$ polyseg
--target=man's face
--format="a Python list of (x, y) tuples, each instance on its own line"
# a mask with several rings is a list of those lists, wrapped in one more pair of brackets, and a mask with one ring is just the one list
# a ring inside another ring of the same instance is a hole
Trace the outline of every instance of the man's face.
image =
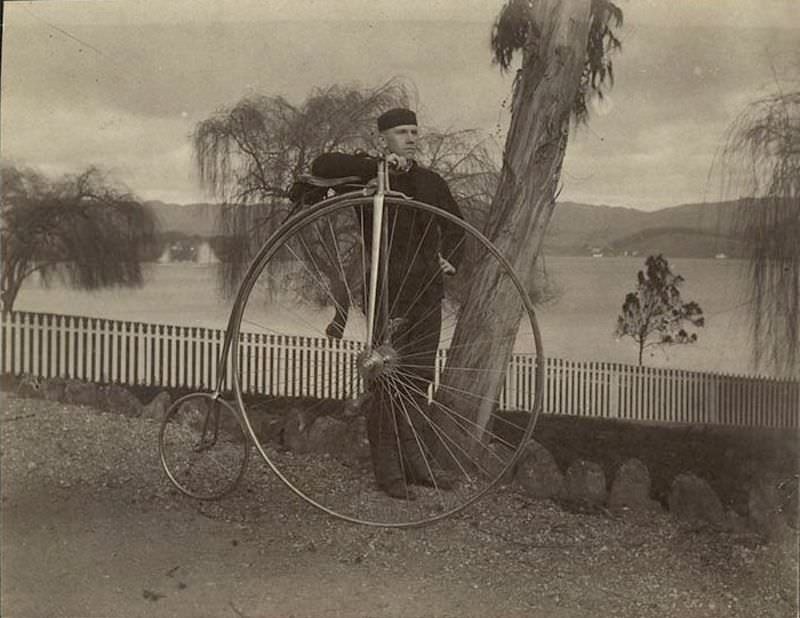
[(381, 133), (385, 147), (390, 152), (409, 159), (414, 159), (417, 148), (416, 148), (418, 133), (418, 129), (417, 125), (398, 125)]

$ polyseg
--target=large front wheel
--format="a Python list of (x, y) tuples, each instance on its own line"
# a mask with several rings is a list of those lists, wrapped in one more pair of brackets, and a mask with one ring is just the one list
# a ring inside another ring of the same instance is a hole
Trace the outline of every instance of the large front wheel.
[[(447, 517), (468, 506), (509, 475), (531, 434), (541, 405), (544, 366), (537, 323), (527, 289), (497, 249), (475, 228), (443, 210), (412, 200), (386, 198), (380, 233), (373, 233), (373, 200), (366, 197), (318, 205), (314, 211), (289, 222), (262, 250), (245, 278), (231, 320), (232, 361), (237, 398), (247, 430), (265, 461), (297, 495), (334, 516), (359, 523), (398, 527), (415, 526)], [(257, 431), (276, 396), (290, 399), (282, 442), (266, 442)], [(450, 265), (458, 266), (455, 275), (446, 274)], [(374, 239), (380, 239), (381, 247), (373, 251)]]

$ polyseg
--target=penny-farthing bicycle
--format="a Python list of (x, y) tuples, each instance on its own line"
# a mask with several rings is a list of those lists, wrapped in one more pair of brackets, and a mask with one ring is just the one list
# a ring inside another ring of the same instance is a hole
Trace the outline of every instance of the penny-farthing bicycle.
[[(348, 189), (290, 217), (265, 243), (245, 274), (229, 319), (213, 392), (190, 394), (176, 401), (166, 413), (158, 439), (162, 464), (171, 482), (184, 494), (201, 499), (217, 499), (232, 490), (243, 476), (252, 447), (294, 493), (325, 512), (351, 522), (390, 527), (417, 526), (446, 518), (472, 504), (510, 474), (531, 435), (542, 405), (544, 366), (541, 339), (532, 304), (524, 284), (497, 248), (476, 228), (448, 212), (391, 190), (387, 162), (380, 160), (375, 183), (352, 188), (353, 179), (318, 183)], [(391, 497), (378, 490), (369, 462), (356, 466), (348, 456), (367, 445), (368, 418), (380, 405), (388, 406), (398, 453), (411, 443), (421, 455), (427, 483), (415, 486), (401, 455), (400, 466), (409, 482), (409, 499)], [(264, 437), (262, 411), (269, 408), (269, 397), (256, 407), (258, 395), (294, 395), (308, 420), (335, 400), (346, 400), (327, 439), (336, 441), (325, 454), (292, 452)], [(307, 332), (302, 346), (274, 345), (275, 317), (283, 312), (302, 320)], [(417, 255), (430, 254), (432, 245), (438, 249), (442, 268), (401, 272)], [(481, 287), (484, 301), (477, 316), (470, 294), (470, 281), (491, 272), (491, 285)], [(434, 359), (421, 360), (414, 352), (432, 332), (440, 337)], [(502, 368), (486, 362), (499, 346), (512, 346), (513, 362)], [(444, 280), (444, 300), (416, 307)], [(457, 232), (458, 244), (442, 254), (441, 234)], [(222, 399), (227, 372), (231, 373), (234, 402)], [(458, 272), (446, 277), (457, 251), (460, 255)], [(441, 329), (427, 327), (441, 310)], [(469, 320), (458, 321), (467, 310), (473, 312)], [(404, 268), (392, 268), (401, 259)]]

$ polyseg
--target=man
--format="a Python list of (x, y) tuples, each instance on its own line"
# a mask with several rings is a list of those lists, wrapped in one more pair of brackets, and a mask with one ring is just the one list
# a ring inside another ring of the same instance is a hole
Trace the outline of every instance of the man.
[[(451, 483), (432, 472), (433, 467), (423, 448), (428, 385), (433, 381), (435, 360), (441, 332), (441, 307), (444, 295), (443, 275), (454, 275), (462, 253), (463, 230), (421, 211), (388, 209), (385, 216), (392, 238), (388, 261), (387, 299), (379, 297), (377, 307), (390, 307), (391, 311), (376, 311), (374, 345), (382, 344), (389, 330), (390, 345), (397, 351), (398, 373), (392, 378), (397, 388), (388, 388), (380, 378), (373, 387), (367, 410), (367, 428), (377, 485), (390, 496), (400, 499), (415, 499), (409, 484), (432, 486), (448, 490)], [(378, 117), (379, 144), (390, 167), (390, 187), (418, 201), (434, 205), (461, 218), (461, 212), (446, 183), (437, 173), (416, 163), (418, 132), (416, 114), (407, 108), (394, 108)], [(366, 155), (329, 153), (319, 156), (312, 164), (312, 174), (325, 178), (356, 176), (367, 182), (376, 176), (377, 160)], [(326, 331), (330, 337), (342, 337), (350, 305), (346, 298), (337, 298), (336, 315)], [(371, 219), (365, 222), (365, 238), (370, 242)], [(398, 387), (403, 396), (402, 401), (395, 400)]]

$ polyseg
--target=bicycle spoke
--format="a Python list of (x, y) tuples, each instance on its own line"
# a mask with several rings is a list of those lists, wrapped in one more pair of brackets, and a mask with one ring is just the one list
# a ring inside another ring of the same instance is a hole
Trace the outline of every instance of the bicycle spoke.
[[(502, 437), (483, 427), (479, 424), (471, 419), (455, 411), (452, 407), (444, 405), (440, 402), (435, 402), (439, 408), (440, 408), (453, 418), (461, 419), (467, 425), (471, 425), (478, 429), (481, 433), (487, 434), (493, 439), (511, 448), (515, 447), (501, 438)], [(462, 396), (467, 395), (484, 402), (486, 399), (467, 391), (445, 387), (445, 389), (460, 393)], [(404, 377), (416, 377), (409, 373), (398, 370), (398, 374)], [(477, 434), (474, 439), (478, 440)], [(499, 401), (494, 402), (499, 404)], [(493, 414), (491, 416), (497, 416)]]
[[(413, 435), (414, 441), (426, 468), (426, 472), (433, 481), (437, 492), (440, 491), (435, 480), (435, 475), (427, 459), (423, 445), (408, 409), (406, 402), (416, 407), (416, 412), (423, 413), (412, 399), (404, 396), (399, 389), (403, 386), (389, 374), (386, 379), (387, 384), (393, 386), (389, 394), (393, 393), (399, 405), (394, 407), (399, 407), (410, 430)], [(414, 474), (418, 473), (414, 470)]]
[[(448, 434), (439, 424), (419, 410), (425, 419), (429, 424), (439, 439), (451, 458), (461, 470), (465, 477), (471, 482), (473, 478), (463, 466), (461, 457), (458, 457), (448, 445), (448, 441), (457, 449), (461, 451), (465, 457), (469, 457), (469, 453), (464, 448), (462, 444)], [(401, 382), (397, 381), (398, 385), (403, 388), (408, 392), (408, 385)]]

